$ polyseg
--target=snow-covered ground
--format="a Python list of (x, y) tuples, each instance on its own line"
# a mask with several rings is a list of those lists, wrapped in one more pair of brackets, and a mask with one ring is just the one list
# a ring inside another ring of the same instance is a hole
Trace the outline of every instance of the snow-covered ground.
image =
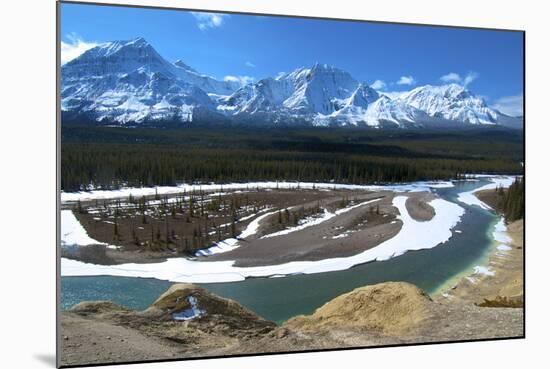
[(508, 235), (506, 226), (504, 218), (501, 218), (494, 228), (493, 237), (496, 242), (498, 242), (497, 251), (498, 255), (506, 255), (508, 251), (512, 250), (511, 242), (512, 244), (512, 238)]
[(495, 189), (499, 187), (507, 188), (513, 183), (516, 177), (514, 176), (484, 176), (493, 182), (488, 184), (471, 191), (459, 193), (458, 198), (459, 201), (468, 205), (473, 205), (478, 206), (484, 209), (491, 210), (493, 209), (490, 206), (480, 200), (475, 196), (475, 192), (486, 190)]
[[(251, 222), (249, 224), (241, 234), (235, 238), (229, 238), (216, 243), (212, 246), (208, 248), (197, 251), (194, 255), (201, 256), (207, 256), (215, 254), (227, 252), (239, 247), (239, 240), (250, 236), (255, 234), (258, 230), (260, 221), (269, 216), (277, 212), (278, 211), (273, 211), (259, 216)], [(251, 218), (248, 216), (238, 220), (240, 221)], [(268, 210), (267, 208), (262, 211)]]
[[(465, 192), (459, 193), (458, 197), (458, 201), (468, 205), (478, 206), (484, 209), (493, 210), (489, 205), (478, 199), (475, 195), (476, 192), (486, 190), (493, 190), (499, 187), (506, 188), (510, 187), (515, 180), (516, 176), (502, 176), (478, 175), (477, 178), (487, 178), (492, 182), (474, 190)], [(496, 248), (498, 253), (504, 253), (512, 249), (509, 243), (511, 242), (511, 238), (506, 234), (506, 226), (503, 218), (502, 217), (495, 226), (493, 234), (494, 240), (499, 243)], [(493, 276), (496, 274), (488, 266), (478, 265), (474, 267), (474, 274), (489, 276)], [(473, 283), (476, 281), (470, 277), (468, 279)]]
[(452, 231), (464, 213), (464, 208), (442, 199), (433, 199), (429, 204), (435, 209), (435, 216), (429, 221), (420, 222), (416, 221), (409, 215), (405, 205), (407, 196), (396, 196), (393, 200), (393, 205), (398, 208), (403, 225), (400, 232), (392, 238), (371, 249), (350, 257), (325, 259), (317, 261), (297, 261), (277, 265), (243, 268), (234, 266), (234, 261), (195, 261), (184, 258), (173, 258), (161, 263), (138, 264), (132, 263), (111, 266), (90, 264), (68, 259), (62, 258), (61, 263), (61, 276), (90, 276), (105, 275), (154, 278), (176, 282), (206, 283), (239, 281), (249, 277), (258, 277), (281, 276), (295, 274), (309, 274), (348, 269), (355, 265), (377, 260), (386, 260), (400, 255), (410, 250), (417, 250), (431, 248), (448, 241), (452, 236)]
[(205, 249), (202, 249), (195, 252), (195, 256), (207, 256), (221, 253), (228, 252), (235, 249), (239, 247), (239, 240), (236, 238), (228, 238), (215, 243), (211, 246)]
[(371, 203), (381, 199), (374, 199), (372, 200), (366, 201), (350, 206), (337, 210), (333, 213), (329, 212), (325, 207), (323, 214), (320, 216), (312, 216), (307, 218), (297, 226), (288, 228), (283, 230), (266, 235), (261, 238), (269, 238), (289, 234), (313, 226), (320, 224), (338, 215), (340, 215), (350, 211), (354, 209)]
[(260, 238), (270, 238), (288, 234), (316, 225), (320, 224), (336, 216), (336, 214), (330, 212), (325, 208), (322, 214), (318, 216), (311, 216), (304, 219), (296, 226), (284, 229), (283, 230), (268, 234)]
[(507, 234), (507, 230), (504, 218), (501, 218), (497, 224), (495, 225), (493, 233), (493, 237), (495, 240), (501, 244), (508, 244), (512, 242), (512, 241), (511, 237)]
[(61, 210), (61, 246), (76, 246), (99, 245), (105, 245), (105, 243), (100, 242), (88, 236), (87, 232), (84, 228), (80, 223), (71, 210)]
[(98, 199), (106, 199), (127, 197), (131, 195), (135, 197), (172, 194), (185, 192), (200, 191), (219, 191), (232, 190), (275, 189), (339, 189), (362, 190), (386, 190), (404, 192), (411, 192), (428, 191), (434, 188), (445, 188), (454, 186), (451, 181), (425, 181), (391, 185), (360, 185), (325, 183), (299, 182), (272, 182), (265, 182), (231, 183), (222, 185), (218, 184), (206, 184), (200, 185), (184, 184), (177, 186), (166, 186), (135, 188), (124, 188), (117, 190), (97, 190), (77, 192), (61, 192), (61, 202), (93, 200)]
[[(502, 256), (506, 255), (508, 251), (512, 250), (512, 247), (510, 245), (512, 241), (511, 237), (507, 234), (507, 230), (504, 218), (501, 218), (495, 225), (492, 235), (494, 240), (499, 244), (496, 247), (498, 256)], [(474, 267), (474, 273), (477, 274), (489, 276), (494, 276), (495, 272), (488, 266), (479, 265)]]
[(489, 268), (490, 267), (482, 266), (478, 266), (474, 267), (474, 274), (489, 276), (494, 276), (495, 274), (496, 273)]
[(259, 228), (259, 225), (262, 220), (277, 212), (278, 211), (273, 211), (262, 215), (253, 220), (241, 234), (240, 234), (239, 238), (245, 238), (250, 236), (256, 234)]

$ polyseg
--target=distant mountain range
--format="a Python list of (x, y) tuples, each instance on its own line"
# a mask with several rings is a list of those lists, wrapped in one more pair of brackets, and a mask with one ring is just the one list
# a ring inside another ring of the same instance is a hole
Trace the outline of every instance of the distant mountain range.
[(61, 106), (64, 122), (73, 121), (132, 126), (172, 123), (184, 125), (208, 123), (254, 125), (286, 125), (392, 127), (406, 128), (429, 127), (466, 127), (474, 125), (497, 125), (516, 128), (523, 128), (523, 118), (511, 117), (487, 106), (484, 100), (460, 85), (422, 86), (391, 98), (356, 80), (346, 71), (324, 64), (316, 64), (308, 68), (300, 68), (273, 78), (269, 77), (244, 86), (234, 81), (220, 81), (202, 74), (179, 60), (174, 63), (168, 62), (142, 37), (133, 40), (108, 42), (92, 48), (62, 66)]

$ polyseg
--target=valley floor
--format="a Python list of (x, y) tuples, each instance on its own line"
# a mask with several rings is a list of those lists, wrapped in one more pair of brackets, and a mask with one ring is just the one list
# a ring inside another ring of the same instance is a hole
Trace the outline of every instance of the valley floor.
[[(271, 190), (244, 191), (247, 206), (235, 206), (230, 218), (234, 236), (224, 239), (219, 232), (227, 218), (225, 207), (200, 217), (184, 215), (188, 210), (177, 204), (178, 197), (147, 201), (153, 208), (146, 210), (133, 210), (130, 206), (115, 198), (114, 205), (102, 205), (96, 201), (82, 213), (76, 210), (90, 205), (80, 201), (75, 209), (66, 208), (62, 213), (69, 224), (62, 223), (62, 276), (107, 275), (149, 277), (177, 282), (209, 283), (242, 280), (248, 277), (279, 276), (300, 273), (307, 274), (348, 269), (355, 265), (377, 260), (386, 260), (412, 250), (432, 248), (452, 237), (451, 229), (459, 222), (463, 209), (457, 205), (442, 199), (430, 191), (430, 187), (453, 186), (447, 182), (420, 183), (390, 187), (369, 186), (365, 187)], [(233, 195), (214, 194), (201, 196), (201, 208), (218, 208), (220, 203), (237, 203)], [(131, 236), (122, 239), (121, 234), (137, 236), (136, 228), (152, 235), (144, 242), (131, 242)], [(191, 231), (193, 244), (200, 239), (204, 246), (190, 251), (187, 240)], [(204, 243), (204, 235), (217, 234), (219, 241)], [(112, 236), (113, 229), (117, 231), (114, 245), (110, 244), (105, 229)], [(89, 246), (91, 236), (99, 238), (96, 245)], [(166, 214), (172, 205), (172, 217)], [(203, 236), (197, 238), (197, 229)], [(78, 244), (83, 238), (87, 244)], [(239, 191), (238, 196), (243, 197), (243, 191)], [(147, 215), (146, 221), (138, 221)]]
[[(61, 365), (75, 365), (156, 360), (329, 349), (347, 347), (369, 347), (415, 343), (461, 341), (500, 338), (520, 338), (524, 336), (523, 284), (523, 219), (505, 226), (503, 222), (497, 223), (493, 236), (497, 243), (489, 256), (488, 265), (478, 266), (473, 274), (460, 279), (451, 289), (432, 298), (413, 285), (402, 282), (387, 282), (358, 288), (335, 298), (319, 308), (311, 315), (294, 317), (279, 325), (264, 319), (233, 301), (222, 298), (192, 284), (175, 284), (145, 311), (133, 311), (109, 302), (84, 302), (61, 314)], [(361, 203), (372, 202), (363, 206), (379, 205), (379, 217), (371, 218), (371, 233), (360, 226), (357, 231), (365, 240), (372, 234), (383, 234), (383, 230), (397, 232), (409, 221), (401, 222), (397, 215), (409, 216), (416, 222), (428, 224), (438, 214), (430, 204), (434, 195), (427, 192), (406, 193), (406, 211), (400, 207), (401, 215), (392, 205), (396, 194), (373, 192), (364, 194), (346, 207), (330, 208), (330, 202), (326, 202), (327, 211), (334, 214), (343, 209), (350, 209), (319, 223), (303, 228), (292, 226), (277, 230), (270, 228), (263, 234), (261, 225), (236, 249), (201, 257), (207, 265), (211, 261), (235, 260), (242, 265), (259, 265), (262, 256), (281, 262), (295, 249), (294, 257), (311, 257), (317, 252), (314, 240), (352, 240), (355, 233), (349, 230), (360, 224)], [(281, 248), (277, 253), (269, 252), (274, 246), (266, 235), (277, 233)], [(376, 223), (375, 219), (391, 218), (389, 222)], [(347, 252), (345, 244), (339, 244), (341, 254)], [(312, 243), (305, 248), (300, 248), (300, 243)], [(185, 320), (176, 319), (184, 311)], [(192, 301), (197, 301), (199, 310), (194, 308)], [(377, 210), (365, 212), (374, 216)], [(345, 238), (338, 235), (350, 232)], [(329, 246), (321, 250), (334, 250)]]

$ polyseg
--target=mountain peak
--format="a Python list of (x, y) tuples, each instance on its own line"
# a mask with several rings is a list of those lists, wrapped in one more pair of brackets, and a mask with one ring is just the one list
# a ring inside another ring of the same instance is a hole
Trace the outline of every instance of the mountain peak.
[(316, 62), (310, 69), (310, 72), (313, 73), (319, 72), (324, 73), (342, 73), (349, 74), (343, 70), (329, 64)]
[(138, 45), (148, 44), (148, 42), (142, 37), (137, 37), (127, 42), (132, 43)]
[(188, 65), (180, 59), (177, 59), (173, 64), (178, 67), (190, 72), (197, 73), (198, 73), (196, 70)]
[(328, 64), (324, 63), (315, 62), (311, 69), (314, 70), (333, 70), (334, 68), (334, 67)]
[(120, 41), (114, 41), (117, 42), (120, 46), (120, 48), (126, 48), (145, 49), (149, 48), (153, 50), (155, 50), (154, 49), (151, 44), (146, 41), (143, 37), (138, 37), (130, 40)]
[(450, 83), (452, 84), (442, 85), (441, 87), (450, 96), (458, 97), (462, 97), (471, 96), (470, 92), (465, 86), (454, 83)]
[(380, 98), (380, 96), (376, 90), (372, 89), (368, 84), (360, 83), (357, 88), (352, 94), (348, 101), (348, 105), (361, 106), (359, 107), (367, 108), (371, 103)]
[(114, 55), (118, 55), (122, 53), (128, 54), (128, 57), (135, 58), (137, 54), (141, 56), (147, 55), (151, 57), (162, 58), (149, 43), (142, 37), (138, 37), (130, 40), (118, 40), (100, 44), (86, 51), (77, 58), (73, 59), (73, 61), (79, 60), (85, 60), (99, 58), (108, 58)]
[(485, 101), (480, 97), (476, 96), (469, 91), (465, 86), (453, 83), (448, 85), (434, 86), (428, 85), (416, 88), (404, 94), (398, 99), (416, 108), (424, 111), (432, 117), (472, 124), (494, 124), (498, 121), (498, 116), (497, 112), (487, 107)]

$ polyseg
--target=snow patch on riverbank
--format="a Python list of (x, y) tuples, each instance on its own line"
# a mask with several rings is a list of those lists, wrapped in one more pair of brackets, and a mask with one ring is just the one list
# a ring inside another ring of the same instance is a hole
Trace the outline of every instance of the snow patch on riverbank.
[(504, 244), (508, 244), (512, 242), (512, 241), (511, 237), (507, 234), (507, 229), (504, 218), (501, 218), (497, 224), (496, 223), (494, 229), (493, 234), (493, 238), (498, 242)]
[(474, 267), (474, 274), (489, 276), (494, 276), (495, 274), (496, 273), (488, 268), (490, 267), (482, 266), (478, 266)]
[(511, 244), (513, 240), (507, 233), (507, 229), (504, 218), (501, 218), (494, 228), (493, 235), (494, 240), (500, 244), (497, 247), (497, 252), (499, 256), (506, 256), (512, 248)]
[[(495, 224), (494, 229), (492, 234), (493, 238), (498, 244), (496, 247), (496, 255), (500, 257), (505, 257), (512, 248), (510, 244), (512, 241), (511, 237), (507, 234), (507, 229), (504, 218), (501, 217), (499, 221)], [(495, 276), (495, 272), (488, 266), (480, 265), (474, 266), (474, 275), (479, 275), (492, 277)], [(474, 278), (471, 279), (474, 280)]]
[(104, 275), (153, 278), (175, 282), (206, 283), (241, 281), (248, 277), (265, 277), (298, 274), (309, 274), (348, 269), (355, 265), (377, 260), (385, 260), (401, 255), (410, 250), (417, 250), (431, 248), (448, 241), (452, 236), (452, 230), (460, 220), (464, 212), (463, 208), (453, 203), (440, 199), (433, 199), (429, 204), (435, 209), (435, 216), (429, 221), (417, 222), (409, 215), (405, 205), (407, 196), (396, 196), (393, 200), (393, 205), (398, 208), (400, 215), (396, 216), (404, 223), (401, 230), (397, 235), (375, 247), (353, 256), (341, 258), (333, 258), (316, 261), (296, 261), (278, 265), (243, 268), (234, 266), (234, 261), (196, 261), (183, 258), (173, 258), (161, 263), (138, 264), (132, 263), (117, 265), (98, 265), (62, 258), (61, 263), (61, 276), (93, 276)]
[(316, 225), (320, 224), (336, 216), (336, 214), (330, 212), (325, 208), (323, 213), (319, 216), (311, 216), (306, 218), (301, 221), (299, 225), (292, 227), (279, 231), (265, 235), (265, 236), (261, 237), (262, 239), (266, 238), (270, 238), (288, 234)]
[(97, 241), (89, 236), (84, 228), (80, 223), (76, 217), (71, 210), (61, 210), (61, 246), (77, 246), (100, 245), (106, 245), (105, 243)]
[(380, 200), (381, 199), (372, 199), (374, 200), (365, 201), (351, 206), (336, 210), (334, 213), (329, 212), (325, 207), (324, 212), (321, 216), (312, 216), (305, 219), (297, 226), (286, 229), (263, 236), (262, 238), (269, 238), (288, 234), (305, 229), (306, 228), (320, 224), (334, 217), (348, 212), (354, 209)]
[(239, 247), (237, 238), (229, 238), (224, 240), (217, 242), (212, 246), (208, 247), (209, 248), (199, 250), (195, 252), (195, 256), (208, 256), (212, 255), (231, 251)]
[(512, 250), (512, 247), (511, 247), (507, 245), (502, 244), (498, 246), (497, 245), (497, 249), (500, 251), (508, 251)]
[(245, 238), (253, 235), (256, 234), (259, 228), (259, 225), (262, 220), (276, 213), (278, 211), (273, 211), (268, 213), (267, 213), (258, 217), (251, 222), (244, 231), (240, 234), (239, 238)]
[[(256, 234), (258, 230), (260, 221), (269, 216), (277, 212), (273, 211), (259, 216), (251, 222), (248, 225), (242, 233), (236, 238), (230, 238), (220, 241), (216, 243), (212, 246), (208, 248), (199, 250), (194, 254), (197, 256), (207, 256), (215, 254), (223, 253), (234, 250), (239, 247), (239, 240), (243, 239), (252, 235)], [(246, 217), (239, 220), (241, 221), (246, 218), (250, 218), (251, 217)], [(270, 210), (268, 209), (264, 209), (263, 211)]]
[(458, 201), (468, 205), (475, 205), (487, 210), (493, 210), (490, 206), (478, 199), (475, 193), (479, 191), (495, 189), (498, 187), (509, 188), (514, 181), (516, 177), (512, 176), (500, 176), (496, 177), (487, 177), (493, 182), (483, 186), (471, 191), (463, 192), (458, 194)]

